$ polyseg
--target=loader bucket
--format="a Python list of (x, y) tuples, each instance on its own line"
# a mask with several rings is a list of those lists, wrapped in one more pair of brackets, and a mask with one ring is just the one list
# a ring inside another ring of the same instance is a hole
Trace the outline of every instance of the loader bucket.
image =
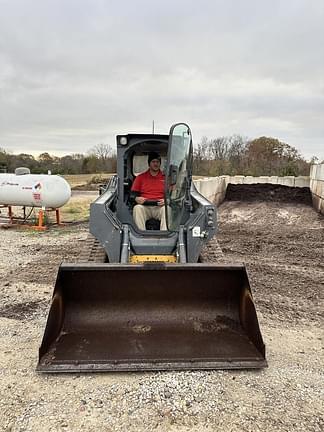
[(186, 264), (150, 264), (146, 265), (98, 264), (65, 264), (60, 266), (45, 331), (39, 353), (38, 371), (47, 372), (141, 371), (146, 370), (207, 369), (233, 369), (266, 367), (265, 348), (260, 331), (246, 271), (244, 265)]

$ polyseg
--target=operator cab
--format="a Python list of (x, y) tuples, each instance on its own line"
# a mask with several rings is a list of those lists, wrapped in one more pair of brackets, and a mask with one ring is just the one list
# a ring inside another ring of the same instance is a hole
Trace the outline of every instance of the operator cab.
[[(177, 124), (171, 127), (169, 135), (141, 134), (117, 135), (117, 172), (119, 180), (118, 189), (117, 216), (121, 222), (130, 225), (135, 231), (139, 231), (133, 220), (132, 211), (134, 204), (131, 199), (131, 188), (136, 176), (148, 169), (148, 154), (151, 152), (157, 152), (161, 157), (161, 170), (165, 175), (165, 196), (168, 231), (159, 231), (159, 235), (163, 233), (166, 234), (171, 231), (178, 231), (183, 220), (188, 218), (188, 211), (190, 208), (190, 191), (192, 158), (192, 142), (190, 128), (184, 124)], [(146, 227), (148, 234), (152, 234), (152, 230), (159, 229), (159, 225), (151, 221)], [(140, 232), (145, 235), (145, 230)]]

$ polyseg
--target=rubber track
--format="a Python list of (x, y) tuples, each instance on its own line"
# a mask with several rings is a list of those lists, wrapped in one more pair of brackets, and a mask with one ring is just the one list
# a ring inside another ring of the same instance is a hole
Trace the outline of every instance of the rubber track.
[[(90, 233), (85, 242), (84, 247), (79, 256), (78, 261), (82, 263), (88, 262), (101, 263), (108, 262), (107, 256), (104, 249), (101, 245), (98, 240), (94, 238)], [(224, 262), (225, 258), (222, 250), (215, 236), (204, 246), (200, 255), (199, 260), (202, 263), (215, 263)]]
[(87, 262), (102, 263), (108, 262), (107, 256), (105, 251), (97, 239), (96, 239), (90, 234), (88, 234), (88, 236), (85, 242), (83, 249), (80, 254), (78, 260), (78, 262), (85, 263)]
[(216, 237), (213, 237), (203, 248), (200, 255), (199, 260), (202, 263), (215, 263), (224, 262), (225, 258), (222, 250), (218, 242)]

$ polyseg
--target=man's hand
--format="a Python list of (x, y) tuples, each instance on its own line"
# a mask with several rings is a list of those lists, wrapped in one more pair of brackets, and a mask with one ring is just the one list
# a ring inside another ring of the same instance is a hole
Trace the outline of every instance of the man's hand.
[(136, 203), (139, 204), (143, 204), (146, 200), (146, 198), (142, 197), (136, 197), (135, 200)]
[(157, 202), (158, 206), (164, 206), (164, 199), (161, 199)]

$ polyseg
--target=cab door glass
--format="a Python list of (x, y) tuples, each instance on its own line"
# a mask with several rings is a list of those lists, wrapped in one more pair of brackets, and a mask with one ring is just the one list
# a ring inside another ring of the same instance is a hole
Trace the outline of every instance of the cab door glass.
[(191, 172), (191, 149), (192, 143), (191, 132), (189, 128), (186, 124), (178, 124), (171, 127), (169, 138), (168, 160), (166, 178), (166, 215), (168, 230), (173, 231), (179, 231), (180, 224), (184, 209), (184, 203), (188, 189), (187, 187), (188, 177)]

